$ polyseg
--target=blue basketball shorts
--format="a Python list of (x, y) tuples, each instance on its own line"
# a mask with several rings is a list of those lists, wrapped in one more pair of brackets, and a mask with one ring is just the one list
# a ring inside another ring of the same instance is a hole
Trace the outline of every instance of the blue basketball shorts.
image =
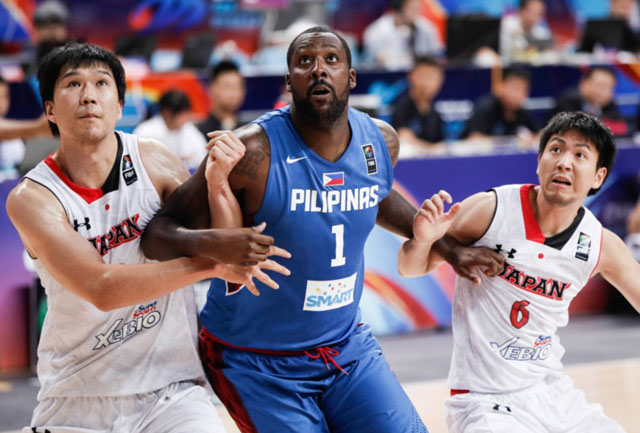
[(228, 346), (218, 340), (202, 327), (200, 334), (200, 350), (204, 368), (214, 390), (243, 433), (359, 433), (428, 433), (411, 402), (388, 365), (368, 325), (360, 325), (346, 340), (330, 347), (322, 347), (301, 352), (281, 352), (245, 350)]

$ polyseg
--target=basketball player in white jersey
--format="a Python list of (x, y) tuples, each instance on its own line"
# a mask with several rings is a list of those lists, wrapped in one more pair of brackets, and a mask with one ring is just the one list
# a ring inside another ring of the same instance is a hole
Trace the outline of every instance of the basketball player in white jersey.
[(618, 236), (603, 227), (582, 202), (600, 188), (612, 167), (616, 150), (612, 133), (596, 117), (579, 112), (557, 114), (541, 133), (537, 171), (540, 185), (509, 185), (473, 195), (444, 213), (443, 204), (452, 200), (444, 190), (424, 202), (414, 219), (414, 237), (403, 244), (399, 254), (399, 271), (406, 276), (420, 275), (436, 267), (442, 260), (430, 245), (447, 232), (464, 244), (493, 248), (505, 257), (505, 269), (496, 277), (481, 276), (478, 286), (461, 279), (457, 280), (453, 303), (453, 325), (454, 349), (448, 380), (452, 395), (446, 402), (446, 420), (451, 433), (560, 433), (621, 433), (623, 428), (604, 414), (601, 407), (587, 402), (583, 393), (575, 389), (570, 379), (562, 373), (563, 348), (558, 339), (557, 328), (567, 325), (569, 304), (592, 275), (599, 273), (622, 293), (636, 309), (640, 311), (640, 267)]
[[(196, 345), (196, 313), (192, 287), (181, 288), (210, 277), (228, 277), (253, 288), (252, 277), (274, 286), (260, 267), (281, 272), (287, 270), (267, 259), (273, 240), (259, 233), (261, 229), (208, 230), (219, 242), (220, 248), (199, 259), (183, 258), (160, 263), (147, 262), (138, 245), (145, 226), (167, 197), (189, 176), (185, 166), (160, 143), (115, 131), (115, 123), (121, 116), (126, 84), (123, 67), (112, 53), (89, 44), (74, 44), (56, 49), (42, 61), (39, 71), (40, 93), (54, 133), (60, 132), (60, 149), (28, 173), (7, 199), (7, 211), (32, 258), (47, 293), (48, 307), (38, 351), (38, 375), (41, 387), (29, 432), (218, 432), (223, 430), (205, 383)], [(221, 219), (239, 207), (220, 178), (220, 170), (227, 174), (243, 154), (242, 145), (231, 134), (219, 134), (206, 169), (207, 178), (217, 179), (218, 192), (208, 195), (217, 204)]]

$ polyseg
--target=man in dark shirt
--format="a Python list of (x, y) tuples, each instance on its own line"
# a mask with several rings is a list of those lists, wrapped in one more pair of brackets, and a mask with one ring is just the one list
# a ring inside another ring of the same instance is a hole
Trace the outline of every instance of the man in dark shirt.
[(562, 111), (583, 111), (600, 118), (604, 124), (608, 126), (616, 136), (621, 136), (628, 135), (629, 129), (627, 124), (614, 101), (614, 95), (616, 84), (616, 76), (612, 69), (605, 66), (593, 66), (583, 75), (577, 88), (570, 89), (561, 95), (558, 99), (550, 117)]
[(397, 99), (392, 108), (391, 124), (397, 131), (401, 141), (417, 148), (434, 150), (439, 147), (443, 147), (443, 122), (440, 115), (433, 107), (433, 100), (440, 90), (444, 80), (444, 72), (436, 60), (430, 57), (421, 57), (416, 59), (415, 65), (408, 74), (409, 89), (407, 93)]
[(527, 70), (514, 68), (504, 72), (502, 83), (494, 90), (494, 94), (482, 98), (475, 104), (473, 113), (467, 124), (466, 129), (461, 138), (471, 139), (489, 136), (501, 136), (522, 135), (531, 136), (531, 133), (536, 133), (539, 129), (531, 115), (522, 107), (529, 94), (530, 82), (530, 76)]
[(209, 93), (211, 104), (209, 115), (205, 120), (197, 124), (197, 128), (208, 138), (206, 134), (213, 131), (220, 130), (232, 130), (243, 125), (238, 119), (238, 111), (244, 102), (245, 96), (245, 84), (244, 79), (235, 63), (224, 60), (217, 64), (212, 72), (209, 87)]

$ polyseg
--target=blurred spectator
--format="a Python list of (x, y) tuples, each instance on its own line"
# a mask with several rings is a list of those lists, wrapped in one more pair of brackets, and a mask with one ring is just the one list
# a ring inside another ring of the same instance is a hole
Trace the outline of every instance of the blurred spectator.
[(627, 234), (625, 238), (625, 242), (628, 247), (632, 253), (636, 261), (640, 262), (640, 199), (634, 208), (628, 216), (627, 221)]
[(489, 136), (509, 136), (516, 135), (526, 141), (531, 142), (532, 134), (538, 132), (538, 127), (529, 113), (524, 109), (523, 104), (529, 95), (530, 85), (530, 74), (526, 69), (512, 68), (504, 72), (501, 84), (497, 86), (493, 94), (480, 99), (475, 105), (473, 113), (467, 124), (466, 129), (462, 137), (471, 139)]
[(435, 28), (428, 20), (421, 15), (422, 0), (390, 0), (390, 10), (368, 26), (363, 33), (364, 50), (379, 64), (388, 70), (406, 70), (412, 66), (415, 58), (428, 55), (437, 56), (442, 55), (443, 47)]
[(22, 67), (28, 75), (35, 75), (39, 61), (55, 47), (62, 45), (68, 41), (68, 28), (69, 12), (67, 8), (63, 3), (56, 0), (48, 0), (39, 4), (35, 9), (33, 15), (33, 44), (28, 48), (30, 61)]
[[(23, 158), (25, 150), (23, 141), (17, 138), (0, 141), (0, 182), (8, 179), (15, 178), (19, 175), (17, 169)], [(9, 111), (10, 103), (10, 97), (9, 84), (0, 77), (0, 118), (4, 118)]]
[(583, 111), (594, 115), (598, 117), (608, 126), (616, 136), (623, 136), (628, 135), (629, 129), (627, 124), (614, 101), (614, 93), (616, 85), (616, 76), (612, 69), (605, 66), (596, 66), (589, 69), (582, 77), (577, 88), (570, 89), (558, 98), (556, 105), (552, 111), (551, 116), (562, 111)]
[(444, 139), (442, 118), (433, 106), (433, 100), (441, 89), (444, 79), (444, 72), (436, 60), (430, 57), (418, 57), (408, 76), (409, 89), (407, 93), (399, 98), (392, 107), (391, 124), (397, 131), (402, 144), (407, 144), (425, 150), (434, 150), (445, 146), (441, 143)]
[(164, 144), (183, 161), (189, 170), (196, 170), (206, 153), (206, 141), (198, 130), (190, 120), (191, 114), (191, 104), (187, 95), (180, 90), (170, 90), (163, 94), (159, 101), (159, 114), (141, 123), (134, 129), (133, 134), (143, 137), (155, 139)]
[[(608, 18), (623, 20), (622, 29), (616, 22), (612, 25), (616, 27), (593, 28), (589, 31), (589, 21), (583, 32), (584, 33), (580, 44), (579, 51), (591, 52), (598, 46), (603, 49), (613, 48), (606, 45), (611, 45), (618, 50), (633, 53), (640, 50), (640, 40), (637, 35), (640, 26), (638, 12), (637, 0), (610, 0), (609, 7), (609, 14)], [(612, 35), (600, 34), (601, 32), (612, 33)]]
[(500, 53), (503, 58), (510, 61), (532, 61), (538, 59), (541, 53), (550, 49), (554, 46), (553, 36), (544, 21), (545, 18), (546, 6), (543, 0), (520, 0), (519, 9), (517, 13), (504, 16), (501, 21), (500, 38)]
[(228, 61), (220, 61), (212, 71), (211, 78), (209, 85), (210, 107), (209, 116), (203, 121), (196, 126), (205, 137), (208, 132), (219, 130), (232, 130), (242, 125), (238, 119), (238, 112), (244, 101), (245, 97), (245, 84), (244, 79), (235, 63)]

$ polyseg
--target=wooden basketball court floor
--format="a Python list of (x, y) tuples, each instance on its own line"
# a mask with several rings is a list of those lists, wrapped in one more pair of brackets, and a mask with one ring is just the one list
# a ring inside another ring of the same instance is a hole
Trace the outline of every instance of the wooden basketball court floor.
[[(620, 423), (627, 433), (640, 433), (640, 358), (584, 364), (572, 366), (566, 369), (566, 373), (573, 379), (576, 387), (584, 391), (590, 402), (598, 402), (603, 407), (606, 414)], [(430, 433), (448, 433), (444, 419), (444, 407), (443, 402), (447, 397), (449, 391), (444, 380), (433, 380), (403, 384), (405, 389), (421, 416)], [(222, 418), (228, 433), (239, 431), (230, 417), (223, 408), (219, 406), (219, 413)]]
[[(574, 381), (576, 388), (584, 391), (589, 401), (601, 404), (606, 414), (620, 423), (627, 433), (640, 433), (640, 321), (637, 317), (619, 320), (618, 318), (580, 318), (559, 334), (567, 351), (565, 357), (565, 371)], [(444, 417), (444, 401), (448, 395), (445, 379), (451, 352), (451, 331), (445, 331), (381, 338), (380, 342), (388, 361), (398, 377), (431, 433), (447, 433)], [(20, 418), (10, 406), (16, 407), (11, 395), (12, 382), (0, 380), (0, 433), (19, 433), (19, 427), (29, 424), (28, 416), (35, 405), (36, 386), (30, 385), (33, 389), (26, 393), (21, 393), (20, 407), (27, 409)], [(229, 433), (238, 432), (233, 422), (222, 406), (218, 405), (218, 410)]]

